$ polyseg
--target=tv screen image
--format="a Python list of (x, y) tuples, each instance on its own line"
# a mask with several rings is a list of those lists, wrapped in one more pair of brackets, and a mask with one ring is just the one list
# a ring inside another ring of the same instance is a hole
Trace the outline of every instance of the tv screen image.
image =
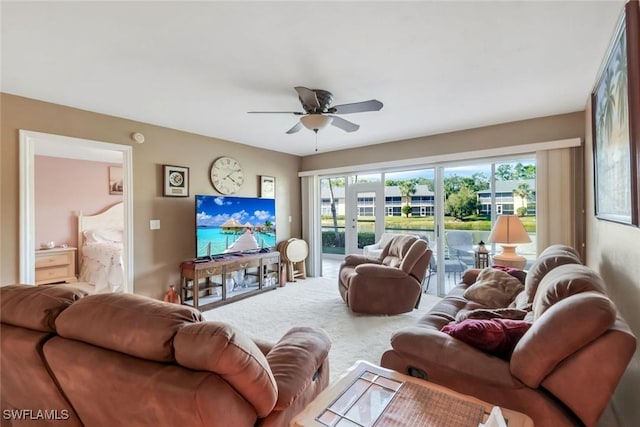
[(197, 258), (229, 253), (257, 251), (261, 249), (276, 247), (276, 232), (275, 199), (267, 199), (247, 197), (196, 195), (196, 234)]

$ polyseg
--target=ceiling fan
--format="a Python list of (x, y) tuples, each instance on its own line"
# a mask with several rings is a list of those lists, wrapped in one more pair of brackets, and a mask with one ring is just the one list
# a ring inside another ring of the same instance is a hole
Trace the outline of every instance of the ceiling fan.
[(294, 88), (298, 94), (304, 112), (288, 111), (252, 111), (248, 113), (292, 114), (302, 116), (299, 122), (285, 133), (292, 134), (301, 130), (303, 126), (315, 132), (331, 124), (347, 132), (354, 132), (361, 126), (337, 116), (335, 114), (347, 114), (371, 111), (378, 111), (383, 107), (383, 103), (374, 99), (361, 102), (331, 106), (333, 96), (331, 92), (319, 89), (309, 89), (305, 87), (298, 86)]

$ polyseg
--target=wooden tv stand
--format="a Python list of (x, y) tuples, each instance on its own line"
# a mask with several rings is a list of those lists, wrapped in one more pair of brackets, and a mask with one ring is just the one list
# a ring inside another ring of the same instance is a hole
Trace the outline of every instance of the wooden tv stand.
[[(205, 310), (269, 290), (275, 289), (280, 283), (280, 256), (279, 252), (274, 251), (266, 253), (244, 254), (227, 255), (204, 262), (186, 261), (180, 264), (181, 276), (179, 292), (182, 304), (188, 305), (200, 310)], [(236, 272), (242, 272), (242, 280), (238, 283)]]

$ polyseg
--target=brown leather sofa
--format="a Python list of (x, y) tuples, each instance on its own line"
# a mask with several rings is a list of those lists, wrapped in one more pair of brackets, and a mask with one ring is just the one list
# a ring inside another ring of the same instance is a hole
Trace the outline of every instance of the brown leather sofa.
[(124, 294), (106, 294), (87, 296), (83, 292), (64, 285), (31, 286), (12, 285), (0, 288), (1, 320), (1, 393), (2, 425), (133, 426), (284, 426), (329, 384), (328, 354), (331, 342), (322, 330), (305, 327), (292, 328), (276, 343), (255, 342), (239, 331), (223, 323), (205, 321), (197, 310), (140, 296)]
[(339, 270), (339, 292), (343, 299), (352, 311), (359, 313), (392, 315), (409, 312), (418, 307), (422, 292), (422, 286), (432, 253), (428, 246), (427, 242), (411, 235), (395, 235), (389, 240), (378, 259), (361, 255), (347, 255)]
[(573, 249), (557, 244), (543, 252), (530, 269), (526, 277), (524, 290), (516, 298), (511, 308), (524, 310), (532, 324), (516, 345), (509, 360), (497, 357), (442, 332), (443, 326), (455, 324), (458, 315), (479, 309), (484, 313), (483, 306), (464, 297), (464, 291), (476, 281), (479, 270), (469, 270), (464, 274), (463, 283), (457, 286), (414, 326), (398, 330), (391, 339), (392, 348), (382, 355), (381, 366), (423, 378), (498, 405), (525, 413), (533, 419), (536, 426), (595, 426), (607, 405), (636, 348), (636, 339), (606, 294), (606, 285), (594, 271), (583, 265)]

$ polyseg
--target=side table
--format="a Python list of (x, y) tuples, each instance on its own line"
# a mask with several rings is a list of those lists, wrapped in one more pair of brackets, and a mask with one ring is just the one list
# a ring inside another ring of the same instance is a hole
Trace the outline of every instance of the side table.
[[(476, 427), (481, 422), (485, 422), (493, 407), (491, 404), (470, 396), (459, 393), (439, 385), (415, 378), (362, 361), (358, 361), (338, 380), (321, 393), (299, 414), (292, 421), (291, 426), (297, 427), (344, 426), (363, 427), (388, 425), (414, 427)], [(533, 421), (527, 415), (507, 409), (501, 408), (509, 427), (534, 427)]]

